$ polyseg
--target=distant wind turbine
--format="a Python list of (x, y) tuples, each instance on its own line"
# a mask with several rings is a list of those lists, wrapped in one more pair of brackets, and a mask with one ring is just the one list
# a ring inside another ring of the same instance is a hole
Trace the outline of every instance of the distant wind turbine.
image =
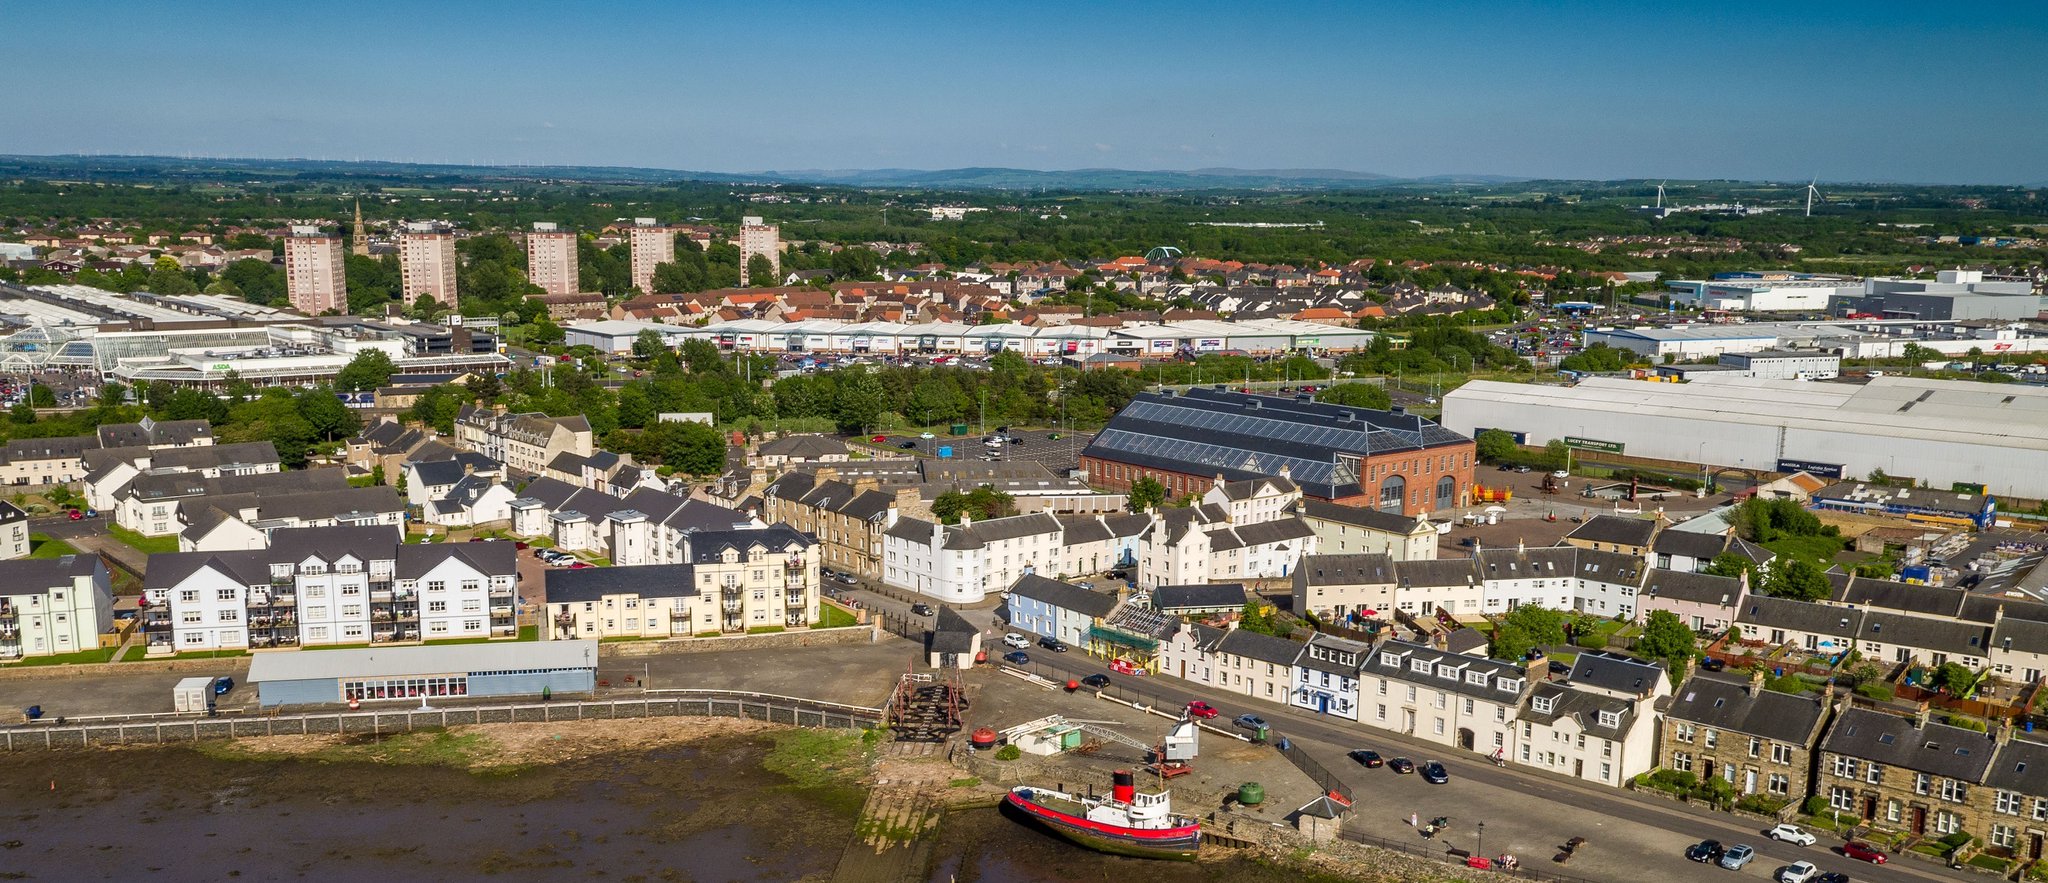
[(1665, 183), (1661, 182), (1657, 185), (1656, 194), (1656, 208), (1661, 210), (1665, 196)]
[(1816, 186), (1817, 181), (1817, 177), (1811, 179), (1806, 189), (1805, 217), (1810, 217), (1815, 199), (1820, 196)]

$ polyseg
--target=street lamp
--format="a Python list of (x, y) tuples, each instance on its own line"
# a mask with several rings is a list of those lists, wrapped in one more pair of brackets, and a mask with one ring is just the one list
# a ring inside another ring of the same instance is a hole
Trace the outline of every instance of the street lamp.
[(1478, 855), (1482, 856), (1486, 855), (1483, 845), (1483, 837), (1485, 826), (1484, 821), (1477, 823), (1477, 842), (1476, 851)]

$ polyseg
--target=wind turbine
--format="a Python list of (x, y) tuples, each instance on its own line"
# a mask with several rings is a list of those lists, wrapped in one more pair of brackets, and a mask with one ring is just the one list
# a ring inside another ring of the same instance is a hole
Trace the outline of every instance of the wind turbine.
[(1805, 217), (1810, 217), (1814, 201), (1820, 195), (1816, 187), (1817, 177), (1811, 179), (1806, 189)]
[(1661, 182), (1657, 185), (1656, 194), (1656, 208), (1661, 212), (1662, 206), (1665, 196), (1665, 183)]

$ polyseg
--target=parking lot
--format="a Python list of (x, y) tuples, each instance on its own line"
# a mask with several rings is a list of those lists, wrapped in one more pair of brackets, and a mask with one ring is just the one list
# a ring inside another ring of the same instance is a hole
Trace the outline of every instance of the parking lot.
[(879, 433), (846, 436), (848, 444), (879, 457), (937, 457), (950, 453), (950, 459), (1040, 463), (1058, 475), (1079, 467), (1080, 453), (1093, 437), (1093, 433), (1056, 429), (1009, 429), (1007, 436), (1020, 441), (999, 446), (988, 445), (985, 440), (995, 435), (1000, 427), (989, 427), (989, 433), (960, 435), (933, 433), (927, 439), (920, 433)]

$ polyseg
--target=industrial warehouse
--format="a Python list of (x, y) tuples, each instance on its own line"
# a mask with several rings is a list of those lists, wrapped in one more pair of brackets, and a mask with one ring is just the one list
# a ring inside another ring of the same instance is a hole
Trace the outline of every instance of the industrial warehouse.
[(1091, 485), (1124, 490), (1140, 477), (1153, 476), (1172, 497), (1205, 490), (1217, 475), (1231, 481), (1277, 476), (1292, 480), (1308, 497), (1414, 515), (1466, 505), (1471, 491), (1474, 448), (1471, 438), (1410, 413), (1383, 411), (1212, 389), (1194, 388), (1179, 396), (1169, 391), (1139, 394), (1082, 452), (1081, 463)]
[(2020, 384), (1989, 384), (1904, 377), (1878, 377), (1863, 385), (1730, 377), (1710, 383), (1658, 383), (1596, 377), (1570, 387), (1479, 381), (1466, 384), (1445, 397), (1444, 425), (1467, 435), (1490, 427), (1521, 434), (1524, 444), (1538, 446), (1566, 438), (1576, 448), (1762, 472), (1802, 470), (1828, 478), (1858, 478), (1877, 472), (1916, 479), (1931, 487), (1980, 486), (1992, 496), (2048, 497), (2048, 390)]
[(260, 705), (357, 703), (398, 700), (420, 704), (439, 699), (509, 697), (589, 693), (594, 689), (597, 654), (596, 640), (511, 644), (467, 644), (334, 650), (320, 653), (258, 654), (251, 663), (248, 679), (258, 687)]

